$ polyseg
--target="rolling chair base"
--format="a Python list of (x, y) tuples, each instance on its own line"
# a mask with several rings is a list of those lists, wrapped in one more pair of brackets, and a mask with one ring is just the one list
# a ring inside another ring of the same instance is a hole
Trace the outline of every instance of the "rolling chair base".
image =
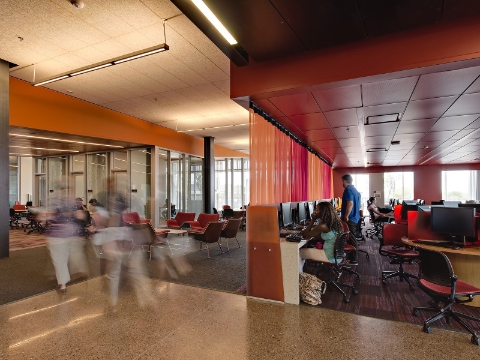
[[(387, 284), (386, 279), (392, 278), (395, 277), (399, 277), (399, 278), (402, 283), (404, 279), (407, 283), (408, 283), (410, 291), (414, 291), (415, 289), (410, 281), (410, 278), (417, 279), (418, 281), (418, 276), (405, 272), (403, 267), (403, 263), (400, 263), (400, 267), (399, 270), (395, 271), (382, 271), (382, 282), (385, 286)], [(396, 259), (392, 260), (391, 264), (396, 264), (395, 260)]]

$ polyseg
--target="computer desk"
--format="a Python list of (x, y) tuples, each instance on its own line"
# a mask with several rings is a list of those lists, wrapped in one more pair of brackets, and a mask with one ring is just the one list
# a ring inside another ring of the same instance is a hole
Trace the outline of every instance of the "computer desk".
[[(476, 287), (480, 287), (480, 248), (476, 247), (461, 248), (457, 250), (443, 247), (424, 244), (420, 244), (408, 239), (407, 237), (403, 237), (402, 240), (406, 245), (442, 252), (448, 257), (452, 265), (454, 272), (460, 280), (464, 281)], [(480, 298), (476, 297), (473, 301), (465, 304), (471, 306), (480, 307)]]

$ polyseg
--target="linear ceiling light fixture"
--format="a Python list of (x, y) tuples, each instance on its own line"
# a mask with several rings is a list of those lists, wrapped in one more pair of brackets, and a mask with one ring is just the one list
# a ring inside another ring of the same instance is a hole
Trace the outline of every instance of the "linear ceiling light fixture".
[(87, 66), (80, 68), (49, 78), (39, 82), (35, 82), (35, 75), (32, 85), (35, 86), (39, 86), (44, 85), (61, 80), (75, 76), (87, 73), (112, 66), (123, 63), (140, 58), (148, 56), (169, 50), (169, 47), (166, 43), (166, 30), (165, 26), (167, 18), (162, 20), (163, 26), (164, 38), (164, 42), (165, 43), (141, 50), (100, 62)]
[(131, 53), (105, 61), (97, 63), (68, 72), (36, 83), (32, 83), (33, 86), (39, 86), (43, 85), (86, 73), (115, 65), (129, 61), (161, 52), (169, 50), (169, 46), (166, 43), (159, 45), (142, 50)]
[(400, 114), (396, 113), (394, 114), (381, 115), (373, 116), (368, 116), (366, 119), (365, 125), (369, 125), (387, 123), (396, 122), (400, 121)]
[(78, 141), (62, 139), (46, 137), (29, 135), (12, 133), (9, 133), (10, 136), (19, 137), (31, 138), (36, 139), (49, 140), (53, 141), (71, 143), (75, 143), (85, 145), (92, 145), (108, 147), (119, 148), (123, 148), (123, 146), (115, 145), (104, 144), (87, 142), (82, 141)]
[(194, 4), (204, 15), (221, 34), (229, 43), (230, 45), (234, 45), (238, 43), (237, 42), (225, 27), (218, 19), (202, 0), (191, 0)]

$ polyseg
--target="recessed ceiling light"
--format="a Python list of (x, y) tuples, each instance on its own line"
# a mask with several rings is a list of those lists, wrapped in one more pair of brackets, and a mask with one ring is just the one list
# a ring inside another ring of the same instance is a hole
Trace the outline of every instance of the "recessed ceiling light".
[(399, 121), (399, 116), (398, 112), (393, 114), (380, 115), (372, 116), (368, 116), (366, 119), (365, 125), (369, 125), (385, 123), (395, 122)]

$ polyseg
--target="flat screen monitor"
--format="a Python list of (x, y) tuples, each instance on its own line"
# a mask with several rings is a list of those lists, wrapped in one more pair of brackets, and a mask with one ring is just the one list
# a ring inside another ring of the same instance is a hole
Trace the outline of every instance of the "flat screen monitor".
[(442, 200), (438, 201), (431, 201), (431, 205), (443, 205), (444, 203), (444, 201)]
[(424, 206), (426, 205), (420, 206), (419, 204), (418, 209), (418, 211), (426, 212), (430, 212), (431, 210), (431, 206)]
[(297, 209), (298, 217), (298, 221), (304, 223), (307, 219), (307, 209), (306, 207), (307, 203), (305, 202), (299, 202), (298, 205)]
[(281, 209), (282, 225), (283, 227), (287, 227), (293, 225), (293, 221), (291, 203), (289, 202), (285, 203), (281, 203)]
[(315, 209), (315, 202), (311, 201), (309, 201), (308, 204), (308, 218), (311, 219), (311, 216)]
[(453, 238), (458, 237), (462, 237), (459, 241), (463, 242), (465, 237), (472, 237), (475, 242), (476, 231), (475, 220), (475, 209), (467, 207), (433, 207), (431, 210), (431, 230), (434, 232), (448, 235)]
[(475, 208), (477, 213), (479, 213), (480, 211), (480, 204), (464, 204), (462, 203), (457, 206), (462, 207), (464, 207)]
[(401, 218), (405, 220), (409, 219), (408, 218), (408, 211), (416, 211), (418, 210), (417, 205), (417, 201), (415, 200), (404, 200), (402, 203), (402, 210), (401, 214), (402, 216)]
[(458, 207), (460, 203), (460, 201), (444, 201), (443, 204), (446, 207)]

